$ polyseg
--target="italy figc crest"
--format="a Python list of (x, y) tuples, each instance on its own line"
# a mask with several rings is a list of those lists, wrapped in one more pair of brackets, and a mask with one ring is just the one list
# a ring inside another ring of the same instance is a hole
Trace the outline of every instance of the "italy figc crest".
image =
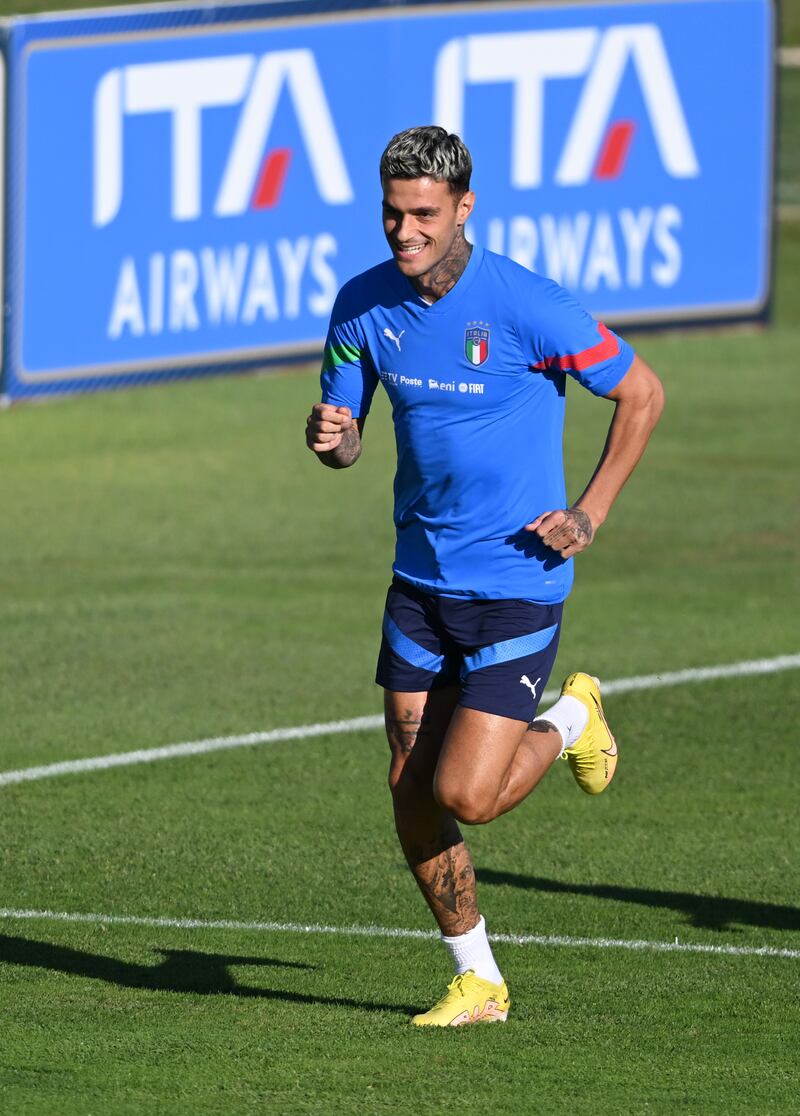
[(489, 329), (477, 325), (468, 327), (465, 332), (465, 353), (468, 360), (474, 366), (482, 365), (487, 359), (489, 354)]

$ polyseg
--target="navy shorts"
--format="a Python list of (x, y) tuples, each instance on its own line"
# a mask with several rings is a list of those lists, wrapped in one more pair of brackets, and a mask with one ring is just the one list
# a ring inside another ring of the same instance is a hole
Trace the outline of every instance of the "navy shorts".
[(541, 604), (524, 600), (502, 600), (448, 597), (429, 594), (395, 577), (388, 592), (383, 623), (383, 635), (375, 682), (389, 690), (400, 692), (423, 692), (458, 684), (461, 690), (458, 705), (527, 722), (533, 719), (553, 665), (559, 641), (563, 603)]

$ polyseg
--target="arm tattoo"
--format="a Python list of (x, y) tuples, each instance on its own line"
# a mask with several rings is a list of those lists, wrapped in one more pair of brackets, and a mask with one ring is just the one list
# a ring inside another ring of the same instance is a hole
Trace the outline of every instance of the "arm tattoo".
[(334, 450), (317, 454), (323, 464), (334, 469), (346, 468), (354, 464), (358, 459), (362, 451), (361, 439), (358, 431), (354, 426), (345, 431), (339, 444)]
[(584, 545), (591, 543), (593, 536), (593, 528), (591, 522), (587, 513), (580, 508), (573, 507), (566, 510), (565, 515), (567, 520), (575, 531), (576, 537), (576, 541)]

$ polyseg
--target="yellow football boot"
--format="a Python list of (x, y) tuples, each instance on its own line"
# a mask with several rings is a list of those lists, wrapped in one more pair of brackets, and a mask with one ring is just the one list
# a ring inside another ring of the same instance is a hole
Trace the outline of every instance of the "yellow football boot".
[(586, 727), (578, 740), (563, 753), (569, 764), (573, 775), (580, 788), (588, 794), (598, 794), (605, 790), (615, 774), (618, 756), (617, 744), (608, 726), (603, 712), (598, 679), (585, 673), (578, 672), (569, 676), (562, 685), (561, 694), (575, 697), (587, 707), (589, 715)]
[(510, 1004), (509, 992), (505, 983), (496, 984), (478, 977), (472, 969), (457, 975), (448, 986), (448, 992), (434, 1007), (425, 1013), (414, 1016), (411, 1021), (416, 1026), (454, 1027), (481, 1022), (506, 1021)]

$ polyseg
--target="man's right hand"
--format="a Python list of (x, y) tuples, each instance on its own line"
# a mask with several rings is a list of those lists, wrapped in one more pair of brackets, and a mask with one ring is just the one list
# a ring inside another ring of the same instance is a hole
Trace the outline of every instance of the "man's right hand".
[(355, 426), (350, 407), (336, 407), (330, 404), (318, 403), (313, 406), (306, 425), (306, 441), (309, 448), (316, 453), (327, 453), (337, 448), (341, 443), (345, 432)]

